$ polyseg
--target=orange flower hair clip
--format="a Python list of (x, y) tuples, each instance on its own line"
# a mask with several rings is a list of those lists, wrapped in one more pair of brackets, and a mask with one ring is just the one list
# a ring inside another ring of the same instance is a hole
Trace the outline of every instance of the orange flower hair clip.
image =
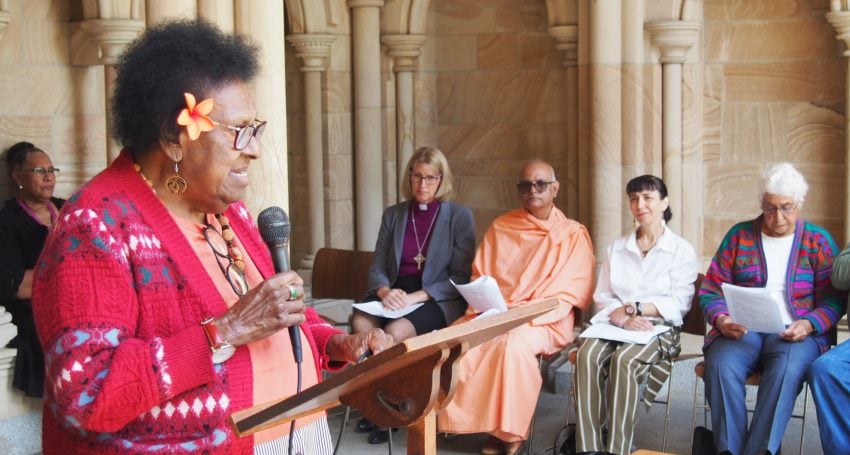
[(181, 111), (177, 119), (178, 124), (186, 127), (191, 140), (196, 140), (202, 132), (210, 131), (214, 129), (213, 121), (207, 115), (213, 110), (214, 104), (213, 98), (206, 99), (196, 105), (196, 100), (193, 94), (189, 93), (184, 93), (187, 107)]

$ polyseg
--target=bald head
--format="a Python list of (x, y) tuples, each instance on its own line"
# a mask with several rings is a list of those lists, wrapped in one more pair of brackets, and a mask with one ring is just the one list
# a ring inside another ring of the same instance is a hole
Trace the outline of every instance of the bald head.
[(556, 178), (554, 168), (546, 162), (540, 159), (532, 159), (525, 163), (519, 173), (519, 180), (522, 181), (526, 173), (534, 173), (535, 169), (547, 174), (546, 181), (556, 181)]
[(524, 209), (538, 219), (547, 220), (554, 205), (554, 200), (559, 189), (559, 184), (556, 179), (554, 168), (542, 160), (536, 159), (528, 162), (524, 165), (519, 175), (517, 187), (518, 187), (520, 201)]

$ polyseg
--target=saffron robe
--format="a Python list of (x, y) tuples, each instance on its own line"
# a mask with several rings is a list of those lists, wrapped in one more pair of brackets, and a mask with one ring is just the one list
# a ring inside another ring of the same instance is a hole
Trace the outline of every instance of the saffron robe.
[[(497, 282), (509, 309), (548, 299), (557, 299), (561, 305), (554, 310), (470, 350), (459, 362), (457, 386), (453, 399), (438, 415), (439, 430), (453, 433), (470, 433), (487, 432), (504, 441), (512, 442), (526, 439), (528, 430), (536, 405), (542, 381), (537, 365), (536, 355), (557, 353), (573, 340), (573, 306), (586, 311), (592, 300), (594, 259), (591, 241), (583, 225), (567, 218), (558, 208), (553, 208), (547, 220), (539, 220), (523, 209), (514, 210), (497, 218), (486, 232), (473, 263), (473, 279), (483, 275), (492, 276)], [(470, 307), (459, 323), (474, 318), (474, 310)]]

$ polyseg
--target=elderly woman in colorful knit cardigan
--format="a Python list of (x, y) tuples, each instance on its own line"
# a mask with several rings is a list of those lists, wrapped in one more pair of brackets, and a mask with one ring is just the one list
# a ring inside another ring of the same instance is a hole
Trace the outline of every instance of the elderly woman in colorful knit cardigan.
[[(68, 201), (49, 236), (35, 276), (34, 305), (38, 333), (45, 348), (47, 380), (43, 419), (43, 447), (45, 454), (94, 453), (287, 453), (328, 454), (333, 450), (324, 412), (299, 418), (294, 425), (280, 425), (238, 439), (227, 421), (233, 411), (293, 395), (303, 379), (304, 389), (318, 382), (321, 367), (340, 367), (368, 350), (380, 351), (392, 341), (380, 329), (349, 336), (322, 322), (312, 309), (304, 309), (302, 279), (293, 271), (275, 274), (271, 258), (242, 200), (246, 193), (250, 165), (262, 155), (258, 142), (267, 123), (260, 121), (249, 84), (258, 71), (257, 50), (239, 37), (224, 34), (205, 22), (171, 22), (149, 29), (119, 60), (113, 103), (114, 133), (125, 146), (119, 157)], [(286, 328), (300, 324), (304, 368), (297, 367)]]
[[(713, 258), (700, 290), (700, 303), (707, 321), (712, 327), (705, 340), (704, 348), (706, 368), (704, 378), (717, 451), (736, 455), (777, 454), (797, 396), (812, 362), (830, 347), (828, 333), (845, 312), (845, 303), (830, 281), (833, 259), (837, 252), (836, 244), (826, 229), (798, 217), (809, 187), (802, 175), (787, 162), (770, 167), (764, 174), (761, 183), (760, 203), (762, 214), (755, 219), (737, 224), (727, 233)], [(721, 287), (723, 283), (767, 289), (773, 302), (765, 302), (765, 310), (779, 311), (786, 327), (781, 333), (758, 333), (732, 320)], [(762, 373), (754, 414), (748, 428), (745, 394), (745, 378), (758, 371)]]

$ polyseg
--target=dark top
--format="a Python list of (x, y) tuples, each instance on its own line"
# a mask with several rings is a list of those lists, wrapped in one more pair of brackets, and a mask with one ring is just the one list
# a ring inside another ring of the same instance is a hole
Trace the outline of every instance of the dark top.
[[(471, 263), (475, 253), (475, 231), (472, 213), (470, 209), (453, 202), (443, 201), (429, 239), (427, 250), (422, 253), (427, 258), (423, 265), (421, 279), (422, 287), (432, 298), (442, 310), (447, 325), (462, 315), (466, 308), (466, 302), (462, 300), (455, 287), (451, 284), (450, 279), (459, 284), (469, 283), (471, 271)], [(368, 280), (368, 289), (373, 293), (382, 286), (391, 287), (398, 279), (405, 234), (410, 216), (410, 200), (388, 207), (384, 212)]]
[[(30, 396), (43, 397), (44, 367), (43, 355), (35, 329), (30, 299), (19, 300), (16, 295), (26, 270), (33, 269), (42, 250), (48, 233), (48, 228), (35, 220), (13, 199), (7, 200), (0, 214), (0, 280), (0, 303), (12, 316), (12, 322), (17, 326), (18, 334), (7, 346), (18, 350), (15, 366), (13, 385)], [(65, 201), (62, 198), (51, 198), (51, 202), (59, 209)]]

